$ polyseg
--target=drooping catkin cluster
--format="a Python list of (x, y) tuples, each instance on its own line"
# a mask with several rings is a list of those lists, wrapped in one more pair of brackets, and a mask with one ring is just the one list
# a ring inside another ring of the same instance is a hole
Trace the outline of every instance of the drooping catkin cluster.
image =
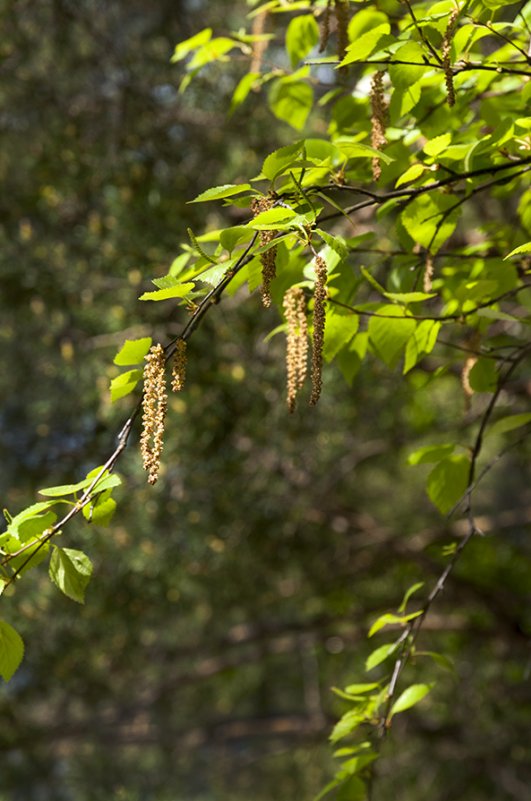
[(186, 374), (187, 352), (187, 342), (183, 339), (178, 339), (175, 346), (175, 351), (172, 363), (172, 380), (171, 387), (174, 393), (182, 390), (184, 386)]
[[(387, 107), (384, 96), (383, 85), (383, 80), (385, 73), (381, 71), (377, 71), (372, 75), (370, 97), (372, 114), (371, 115), (371, 146), (376, 149), (380, 149), (388, 143), (385, 134)], [(381, 174), (381, 167), (379, 159), (376, 157), (372, 159), (372, 171), (374, 180), (378, 180)]]
[(295, 410), (297, 393), (304, 383), (307, 372), (308, 338), (305, 297), (301, 287), (292, 287), (284, 294), (283, 306), (287, 324), (287, 344), (286, 357), (287, 379), (287, 400), (290, 413)]
[(167, 399), (165, 375), (165, 358), (162, 344), (153, 345), (145, 358), (146, 362), (144, 370), (144, 393), (142, 401), (143, 411), (142, 421), (143, 425), (140, 441), (140, 446), (144, 468), (148, 473), (148, 483), (153, 484), (157, 481), (161, 455), (163, 448), (164, 424), (167, 407)]
[(331, 14), (332, 0), (328, 0), (321, 21), (320, 30), (319, 53), (323, 52), (326, 48), (330, 35), (330, 18)]
[(442, 57), (447, 93), (448, 105), (452, 107), (455, 103), (455, 92), (453, 80), (453, 74), (451, 64), (451, 48), (457, 20), (459, 13), (459, 8), (454, 8), (449, 17), (447, 27), (444, 36), (442, 46)]
[[(268, 250), (261, 254), (262, 274), (262, 282), (261, 293), (263, 305), (268, 308), (271, 304), (271, 298), (270, 289), (271, 283), (276, 275), (276, 256), (277, 250), (276, 246), (272, 246)], [(270, 197), (253, 198), (252, 205), (252, 209), (254, 216), (271, 208), (274, 204), (274, 199)], [(260, 231), (260, 246), (268, 245), (275, 237), (277, 232), (273, 230)]]
[(424, 271), (423, 278), (423, 291), (426, 293), (432, 293), (432, 284), (434, 272), (434, 265), (432, 253), (428, 252), (426, 254)]
[(315, 405), (318, 401), (321, 393), (322, 385), (322, 365), (324, 338), (324, 334), (326, 319), (326, 307), (327, 291), (326, 287), (327, 277), (327, 267), (326, 263), (322, 257), (316, 256), (315, 260), (316, 278), (314, 293), (312, 367), (311, 375), (312, 385), (310, 404)]
[[(260, 73), (262, 65), (263, 58), (268, 45), (267, 40), (257, 40), (252, 43), (252, 57), (249, 71), (252, 73)], [(268, 10), (266, 9), (259, 13), (254, 17), (251, 32), (253, 36), (261, 37), (264, 32), (266, 20), (268, 15)]]
[(340, 61), (345, 57), (347, 48), (349, 44), (348, 32), (349, 14), (348, 12), (349, 6), (348, 0), (334, 0), (334, 8), (337, 30), (337, 54)]

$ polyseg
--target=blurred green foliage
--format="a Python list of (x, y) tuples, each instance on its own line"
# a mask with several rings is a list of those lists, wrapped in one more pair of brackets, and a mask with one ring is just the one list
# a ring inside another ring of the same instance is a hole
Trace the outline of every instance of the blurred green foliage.
[[(129, 480), (111, 529), (101, 529), (76, 519), (62, 538), (68, 547), (89, 551), (95, 567), (85, 606), (73, 609), (40, 568), (21, 594), (2, 597), (3, 612), (28, 643), (24, 662), (14, 679), (0, 690), (0, 799), (34, 801), (164, 801), (310, 798), (321, 790), (334, 769), (326, 739), (347, 705), (330, 690), (362, 680), (364, 660), (375, 646), (365, 636), (378, 615), (395, 609), (412, 582), (433, 584), (445, 563), (448, 546), (464, 533), (463, 521), (441, 521), (423, 491), (431, 465), (407, 466), (408, 454), (426, 444), (456, 440), (485, 405), (479, 394), (468, 409), (460, 381), (462, 351), (444, 377), (436, 376), (434, 364), (400, 379), (380, 361), (364, 362), (350, 387), (334, 365), (325, 370), (325, 390), (317, 408), (285, 412), (282, 337), (263, 340), (279, 319), (243, 289), (213, 311), (190, 342), (187, 391), (171, 398), (163, 470), (156, 489), (148, 488), (134, 446), (121, 466)], [(186, 230), (214, 229), (246, 219), (239, 209), (185, 204), (210, 186), (238, 182), (258, 173), (264, 156), (290, 139), (253, 92), (239, 113), (226, 117), (238, 71), (237, 61), (202, 73), (179, 95), (177, 68), (169, 63), (174, 46), (207, 23), (226, 33), (240, 26), (244, 3), (45, 1), (4, 0), (2, 4), (2, 199), (0, 329), (2, 351), (0, 432), (2, 504), (13, 512), (32, 502), (37, 488), (78, 480), (111, 449), (129, 399), (118, 410), (110, 404), (109, 381), (120, 372), (111, 360), (126, 337), (153, 337), (156, 341), (179, 334), (187, 312), (165, 304), (136, 303), (152, 277), (166, 274)], [(476, 493), (484, 537), (473, 540), (423, 628), (420, 651), (444, 653), (454, 664), (445, 674), (419, 654), (411, 668), (413, 682), (439, 680), (426, 705), (396, 719), (377, 770), (380, 801), (526, 800), (531, 781), (529, 740), (529, 520), (528, 444), (506, 454), (503, 469), (492, 469)], [(470, 231), (481, 212), (493, 227), (505, 204), (505, 227), (515, 224), (515, 210), (503, 195), (470, 212)], [(335, 125), (347, 126), (360, 110), (352, 97), (336, 107)], [(523, 409), (529, 388), (524, 375), (513, 387), (506, 409)], [(399, 275), (412, 259), (394, 262), (395, 291), (402, 291)], [(501, 450), (500, 436), (486, 446), (487, 459)], [(376, 247), (388, 248), (384, 221)], [(373, 257), (383, 276), (389, 264), (377, 254)]]

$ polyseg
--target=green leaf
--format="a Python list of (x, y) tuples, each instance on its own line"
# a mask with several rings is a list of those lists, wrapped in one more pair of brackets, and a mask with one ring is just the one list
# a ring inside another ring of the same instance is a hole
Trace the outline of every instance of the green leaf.
[(432, 684), (414, 684), (405, 690), (394, 703), (391, 709), (391, 716), (404, 711), (412, 707), (417, 704), (430, 692), (434, 685)]
[(224, 230), (220, 232), (219, 239), (221, 246), (231, 253), (237, 244), (243, 241), (249, 241), (253, 235), (248, 226), (244, 225), (238, 225)]
[(412, 595), (424, 586), (424, 582), (418, 582), (414, 584), (407, 590), (399, 607), (398, 610), (401, 613), (405, 612), (406, 607), (409, 600)]
[(354, 684), (350, 685), (345, 688), (345, 692), (351, 695), (355, 695), (364, 694), (369, 692), (380, 687), (379, 682), (373, 682), (369, 683), (362, 683)]
[(388, 21), (380, 24), (363, 34), (347, 47), (345, 58), (340, 62), (339, 66), (342, 67), (358, 61), (364, 61), (369, 55), (375, 51), (378, 45), (383, 44), (385, 37), (389, 38), (388, 35), (391, 29)]
[(423, 76), (427, 68), (423, 62), (424, 52), (420, 46), (414, 42), (410, 42), (399, 48), (393, 55), (393, 60), (409, 62), (413, 62), (413, 65), (405, 64), (389, 65), (389, 77), (394, 87), (405, 91), (418, 82)]
[(87, 486), (91, 485), (88, 482), (92, 483), (97, 476), (100, 476), (94, 488), (94, 492), (100, 492), (112, 489), (122, 484), (122, 480), (118, 474), (114, 472), (109, 472), (109, 470), (102, 471), (102, 466), (98, 466), (90, 471), (87, 475)]
[(289, 23), (286, 33), (286, 47), (292, 68), (296, 68), (300, 60), (304, 58), (313, 48), (319, 41), (319, 29), (316, 20), (312, 14), (308, 14), (295, 17)]
[(49, 511), (39, 515), (28, 519), (22, 522), (18, 527), (18, 535), (21, 542), (24, 543), (35, 537), (39, 537), (46, 530), (53, 526), (57, 519), (57, 515), (53, 512)]
[(192, 37), (178, 44), (175, 48), (174, 53), (170, 61), (174, 63), (184, 58), (192, 51), (204, 45), (210, 40), (212, 33), (212, 28), (207, 28)]
[(315, 231), (332, 250), (333, 250), (343, 259), (347, 258), (349, 254), (349, 251), (344, 239), (338, 235), (334, 236), (323, 230), (316, 227)]
[(435, 157), (444, 152), (450, 144), (452, 136), (449, 132), (438, 136), (431, 140), (430, 140), (425, 144), (423, 149), (426, 154), (430, 156)]
[(16, 630), (11, 625), (0, 619), (0, 674), (6, 683), (10, 680), (18, 668), (22, 660), (24, 653), (24, 644), (22, 639)]
[(530, 241), (514, 249), (508, 254), (503, 259), (506, 260), (515, 255), (531, 253), (531, 241)]
[(495, 361), (491, 359), (483, 358), (479, 358), (472, 368), (469, 374), (469, 382), (472, 389), (476, 392), (492, 392), (496, 389), (498, 381), (498, 374)]
[(518, 428), (526, 425), (531, 422), (531, 413), (523, 413), (521, 414), (511, 415), (498, 420), (487, 429), (487, 436), (491, 436), (506, 433)]
[(151, 347), (152, 341), (152, 337), (147, 337), (131, 340), (126, 340), (113, 360), (115, 365), (122, 366), (132, 365), (141, 363)]
[(327, 312), (324, 340), (323, 354), (326, 361), (328, 362), (332, 361), (341, 349), (349, 344), (359, 328), (359, 317), (355, 314), (351, 313), (341, 314), (333, 308), (329, 308)]
[(341, 717), (339, 721), (335, 725), (330, 736), (330, 741), (333, 743), (352, 733), (365, 719), (365, 715), (355, 710), (351, 710)]
[(247, 183), (242, 184), (228, 184), (212, 187), (203, 192), (187, 203), (198, 203), (227, 198), (241, 193), (251, 189), (251, 185)]
[(414, 320), (404, 316), (403, 310), (393, 305), (389, 305), (378, 308), (377, 313), (387, 317), (374, 316), (370, 318), (368, 328), (369, 338), (374, 349), (388, 367), (393, 368), (397, 363), (401, 353), (410, 337), (415, 330), (416, 324)]
[[(89, 472), (86, 478), (75, 484), (62, 485), (39, 490), (39, 494), (49, 497), (62, 497), (75, 494), (88, 488), (101, 470), (101, 466)], [(115, 473), (110, 473), (106, 471), (96, 485), (98, 491), (106, 490), (120, 485), (121, 481), (120, 477)]]
[(396, 125), (402, 117), (409, 113), (417, 104), (421, 97), (421, 91), (420, 82), (403, 89), (395, 88), (392, 94), (389, 109), (390, 117), (393, 124)]
[(286, 122), (297, 131), (301, 131), (304, 127), (313, 104), (314, 93), (312, 87), (304, 81), (300, 80), (296, 81), (290, 78), (279, 78), (272, 83), (268, 97), (268, 103), (274, 115), (282, 121)]
[(454, 664), (451, 659), (447, 656), (443, 654), (435, 652), (429, 651), (416, 651), (416, 657), (426, 656), (431, 658), (438, 666), (447, 671), (451, 673), (455, 676), (456, 674), (456, 670)]
[(0, 548), (11, 553), (18, 550), (23, 541), (40, 534), (56, 521), (56, 516), (50, 517), (46, 517), (50, 508), (60, 501), (55, 500), (38, 502), (23, 510), (9, 521), (7, 532), (0, 534)]
[(455, 449), (455, 444), (443, 444), (441, 445), (434, 445), (424, 446), (411, 453), (408, 457), (408, 463), (411, 465), (415, 465), (427, 463), (437, 463), (443, 458), (452, 454)]
[(217, 37), (206, 42), (201, 48), (197, 49), (192, 59), (187, 66), (188, 70), (193, 71), (206, 65), (214, 61), (221, 60), (227, 60), (223, 58), (229, 51), (236, 47), (241, 47), (241, 43), (227, 37)]
[(427, 168), (424, 164), (417, 162), (409, 167), (397, 180), (395, 184), (396, 188), (410, 182), (413, 182), (423, 174)]
[(271, 208), (260, 213), (248, 223), (249, 227), (256, 230), (273, 230), (280, 229), (290, 224), (297, 215), (291, 208), (287, 208), (282, 206)]
[(369, 671), (376, 667), (386, 660), (390, 656), (391, 656), (397, 647), (397, 643), (389, 643), (379, 647), (372, 652), (367, 659), (365, 665), (366, 671)]
[(456, 227), (459, 216), (459, 208), (450, 209), (456, 205), (456, 199), (451, 195), (424, 194), (417, 197), (406, 207), (401, 216), (402, 223), (414, 241), (433, 253), (437, 251), (451, 235)]
[(186, 283), (181, 283), (171, 287), (154, 291), (143, 293), (138, 300), (148, 301), (146, 300), (158, 301), (177, 298), (182, 298), (187, 296), (195, 286), (193, 282), (188, 282)]
[(108, 497), (103, 499), (98, 498), (94, 504), (88, 504), (82, 508), (82, 513), (87, 521), (99, 526), (105, 527), (109, 525), (115, 513), (117, 505), (115, 499)]
[(63, 593), (73, 600), (79, 603), (84, 603), (86, 589), (93, 571), (93, 567), (89, 558), (82, 551), (66, 548), (60, 548), (54, 544), (50, 561), (49, 572), (50, 578)]
[(469, 459), (463, 455), (454, 455), (444, 459), (436, 465), (428, 476), (427, 485), (427, 491), (430, 499), (442, 514), (447, 514), (461, 498), (466, 491), (470, 467)]
[(403, 304), (421, 302), (430, 299), (436, 296), (436, 293), (428, 293), (417, 291), (411, 291), (413, 292), (402, 293), (384, 292), (384, 296), (387, 298)]
[(441, 326), (441, 322), (425, 320), (420, 322), (407, 343), (404, 362), (403, 373), (404, 375), (415, 366), (423, 356), (429, 354), (435, 346)]
[(395, 160), (381, 151), (363, 143), (354, 141), (347, 137), (340, 137), (334, 140), (334, 144), (338, 147), (342, 155), (348, 159), (362, 158), (366, 158), (370, 159), (377, 158), (386, 164), (390, 164)]
[(260, 78), (260, 73), (250, 72), (252, 73), (246, 73), (241, 79), (234, 90), (231, 101), (230, 110), (230, 114), (233, 114), (236, 109), (243, 103), (253, 88), (258, 82)]
[(368, 636), (369, 638), (386, 626), (391, 625), (403, 625), (421, 614), (420, 610), (406, 615), (398, 615), (391, 613), (387, 613), (381, 616), (374, 622), (369, 631)]
[(117, 400), (131, 393), (136, 387), (138, 383), (142, 378), (142, 370), (134, 369), (121, 374), (115, 378), (111, 380), (110, 386), (111, 396), (111, 400), (113, 403)]
[(348, 26), (348, 35), (350, 42), (355, 43), (365, 33), (389, 22), (388, 18), (382, 11), (376, 10), (372, 5), (355, 13), (351, 19)]
[(304, 139), (287, 146), (277, 149), (267, 156), (264, 161), (261, 172), (264, 177), (272, 181), (279, 175), (289, 168), (294, 162), (301, 155), (304, 144)]

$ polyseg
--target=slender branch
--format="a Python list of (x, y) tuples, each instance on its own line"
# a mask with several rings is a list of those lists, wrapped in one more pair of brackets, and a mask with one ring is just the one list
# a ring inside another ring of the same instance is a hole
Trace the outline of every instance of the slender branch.
[[(482, 309), (487, 308), (509, 297), (511, 297), (523, 290), (531, 287), (531, 283), (525, 283), (520, 286), (507, 291), (468, 310), (446, 315), (409, 315), (403, 319), (422, 321), (431, 321), (446, 322), (466, 319), (468, 317), (476, 313)], [(355, 306), (350, 305), (333, 298), (329, 298), (329, 302), (346, 309), (361, 316), (376, 317), (387, 319), (399, 319), (395, 315), (383, 314)], [(515, 319), (515, 322), (519, 321)]]
[[(478, 459), (481, 451), (485, 432), (502, 391), (517, 367), (525, 357), (531, 347), (528, 343), (520, 351), (518, 358), (511, 363), (499, 380), (498, 384), (482, 417), (472, 450), (466, 491), (450, 512), (449, 517), (464, 501), (466, 505), (465, 512), (468, 522), (468, 532), (456, 548), (450, 560), (440, 575), (420, 610), (420, 615), (409, 622), (397, 641), (397, 646), (400, 646), (399, 654), (394, 664), (385, 707), (380, 719), (379, 731), (380, 737), (384, 738), (390, 726), (392, 705), (400, 677), (413, 652), (415, 644), (430, 608), (435, 600), (442, 591), (448, 578), (454, 569), (466, 547), (476, 534), (481, 533), (475, 522), (472, 506), (472, 493), (478, 482), (475, 479)], [(484, 470), (481, 477), (486, 474)]]
[[(500, 75), (520, 75), (530, 77), (530, 69), (515, 69), (506, 67), (482, 64), (475, 62), (462, 62), (455, 63), (451, 68), (454, 75), (464, 72), (473, 71), (486, 71), (498, 73)], [(390, 58), (388, 59), (367, 60), (359, 63), (363, 65), (378, 65), (393, 66), (395, 65), (406, 66), (429, 67), (434, 69), (445, 70), (444, 65), (431, 62), (416, 62)], [(508, 63), (512, 64), (526, 64), (529, 62), (521, 61)]]
[(410, 0), (403, 0), (403, 1), (407, 7), (408, 11), (418, 35), (425, 45), (429, 50), (440, 65), (442, 65), (442, 60), (440, 56), (435, 49), (431, 43), (426, 37), (423, 29), (419, 24), (411, 3)]
[[(325, 187), (312, 187), (321, 191), (325, 189), (359, 193), (369, 198), (343, 210), (343, 214), (349, 214), (371, 205), (382, 204), (392, 199), (406, 198), (411, 200), (425, 193), (457, 183), (466, 179), (488, 174), (493, 174), (503, 171), (523, 167), (531, 164), (531, 157), (525, 158), (464, 172), (456, 176), (452, 176), (420, 186), (388, 191), (383, 193), (372, 192), (356, 186), (331, 184)], [(334, 212), (320, 217), (318, 222), (322, 223), (340, 216), (339, 212)], [(515, 175), (510, 178), (518, 177), (519, 173)]]

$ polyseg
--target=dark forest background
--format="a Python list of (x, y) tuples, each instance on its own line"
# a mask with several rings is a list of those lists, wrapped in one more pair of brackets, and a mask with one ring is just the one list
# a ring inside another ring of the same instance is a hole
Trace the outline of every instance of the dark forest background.
[[(424, 495), (422, 472), (406, 466), (407, 453), (435, 432), (458, 432), (467, 415), (458, 373), (441, 382), (436, 405), (428, 405), (419, 375), (402, 382), (380, 364), (365, 364), (349, 387), (335, 368), (325, 373), (325, 391), (319, 407), (286, 414), (282, 336), (264, 341), (279, 319), (243, 290), (214, 309), (190, 345), (187, 390), (170, 403), (163, 473), (155, 489), (147, 487), (135, 445), (120, 467), (127, 479), (115, 521), (109, 530), (74, 522), (64, 539), (90, 553), (96, 568), (84, 608), (75, 606), (49, 583), (44, 566), (20, 592), (2, 600), (4, 616), (13, 621), (28, 645), (24, 664), (11, 683), (0, 688), (0, 801), (264, 801), (313, 798), (334, 770), (328, 734), (345, 705), (330, 689), (363, 679), (363, 660), (372, 647), (365, 635), (376, 615), (396, 607), (411, 582), (433, 582), (445, 560), (443, 549), (461, 531), (459, 520), (444, 523)], [(224, 209), (185, 204), (210, 185), (236, 182), (282, 141), (285, 134), (257, 94), (233, 118), (226, 115), (238, 65), (203, 73), (184, 95), (178, 93), (179, 68), (169, 64), (174, 45), (208, 23), (221, 33), (241, 26), (244, 3), (161, 0), (4, 0), (0, 5), (1, 344), (0, 500), (12, 513), (30, 503), (38, 488), (78, 480), (110, 451), (131, 399), (111, 405), (107, 386), (117, 371), (111, 360), (125, 337), (151, 335), (162, 342), (180, 332), (184, 319), (169, 303), (148, 305), (136, 301), (153, 276), (166, 274), (190, 225), (197, 231), (222, 225)], [(529, 602), (531, 493), (525, 453), (513, 450), (502, 471), (492, 471), (477, 497), (485, 537), (473, 542), (423, 628), (422, 647), (452, 655), (455, 669), (441, 672), (423, 663), (423, 675), (440, 679), (430, 702), (396, 723), (379, 770), (378, 801), (527, 801), (531, 784)]]

